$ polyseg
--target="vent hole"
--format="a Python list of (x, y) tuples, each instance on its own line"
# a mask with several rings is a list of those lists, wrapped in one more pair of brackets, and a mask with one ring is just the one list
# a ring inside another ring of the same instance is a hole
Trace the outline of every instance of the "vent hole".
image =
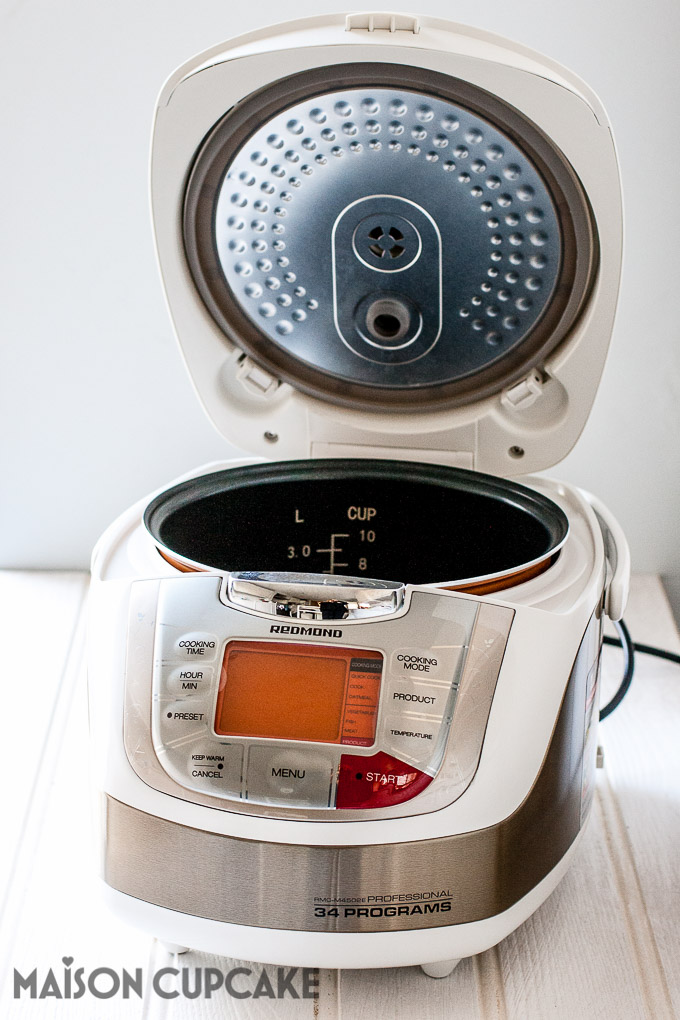
[(407, 335), (419, 318), (414, 308), (397, 296), (376, 296), (373, 300), (369, 297), (357, 307), (357, 313), (359, 317), (358, 326), (360, 333), (365, 329), (369, 336), (383, 346), (388, 346), (400, 341)]
[(375, 240), (379, 240), (383, 235), (383, 230), (381, 226), (376, 226), (369, 232), (368, 236)]
[(396, 244), (390, 249), (390, 256), (393, 258), (397, 258), (404, 253), (405, 249), (402, 245)]
[(370, 244), (369, 249), (373, 255), (374, 255), (378, 258), (384, 258), (385, 252), (379, 245), (375, 244)]
[(396, 316), (388, 313), (383, 313), (376, 316), (374, 320), (373, 325), (375, 332), (381, 337), (388, 339), (394, 338), (401, 331), (402, 324)]
[(389, 230), (389, 236), (394, 240), (399, 241), (403, 240), (403, 234), (400, 230), (395, 227), (391, 227)]

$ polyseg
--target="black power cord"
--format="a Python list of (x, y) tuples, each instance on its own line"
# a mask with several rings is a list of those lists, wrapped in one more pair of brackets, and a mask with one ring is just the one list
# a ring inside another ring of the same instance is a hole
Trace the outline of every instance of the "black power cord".
[(620, 685), (613, 697), (601, 710), (599, 714), (600, 721), (608, 717), (619, 705), (627, 693), (631, 685), (635, 667), (635, 653), (649, 654), (680, 665), (680, 655), (654, 646), (633, 642), (625, 622), (621, 620), (613, 624), (619, 634), (619, 638), (605, 636), (603, 640), (605, 644), (622, 648), (624, 653), (624, 672)]

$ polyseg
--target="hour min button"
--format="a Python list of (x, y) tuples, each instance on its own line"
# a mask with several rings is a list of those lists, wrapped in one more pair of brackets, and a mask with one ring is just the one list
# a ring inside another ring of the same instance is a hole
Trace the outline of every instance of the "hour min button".
[(191, 694), (205, 692), (213, 679), (213, 667), (201, 664), (190, 664), (171, 670), (163, 682), (168, 693), (186, 696)]

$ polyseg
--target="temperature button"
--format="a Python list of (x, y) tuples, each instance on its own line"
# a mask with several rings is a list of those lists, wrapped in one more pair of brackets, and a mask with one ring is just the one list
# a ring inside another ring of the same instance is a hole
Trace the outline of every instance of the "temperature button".
[(426, 765), (432, 758), (439, 733), (441, 724), (440, 719), (419, 719), (393, 715), (387, 719), (384, 730), (386, 741), (392, 751), (416, 763)]

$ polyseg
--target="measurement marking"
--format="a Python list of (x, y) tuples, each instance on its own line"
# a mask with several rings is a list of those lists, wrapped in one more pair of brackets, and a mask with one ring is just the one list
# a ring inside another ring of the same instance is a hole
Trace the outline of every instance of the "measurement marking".
[(332, 533), (330, 537), (330, 548), (315, 549), (317, 553), (330, 553), (330, 565), (328, 570), (322, 571), (327, 574), (333, 574), (336, 567), (347, 567), (348, 563), (335, 563), (335, 555), (343, 551), (342, 547), (336, 547), (335, 542), (336, 539), (346, 538), (350, 537), (349, 534), (339, 533)]

